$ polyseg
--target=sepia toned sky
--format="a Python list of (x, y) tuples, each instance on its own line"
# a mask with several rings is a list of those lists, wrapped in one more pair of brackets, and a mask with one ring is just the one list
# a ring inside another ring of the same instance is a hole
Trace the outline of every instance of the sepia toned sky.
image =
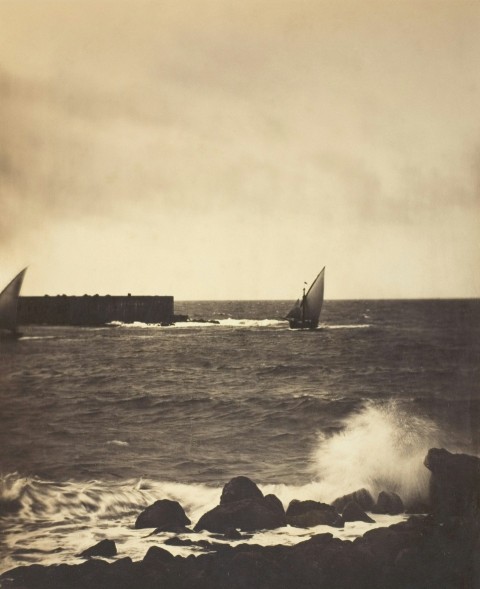
[(326, 264), (326, 298), (479, 297), (480, 289), (480, 4), (473, 0), (154, 0), (0, 0), (0, 289), (25, 265), (29, 265), (22, 294), (171, 294), (177, 299), (297, 299), (304, 281), (310, 282)]

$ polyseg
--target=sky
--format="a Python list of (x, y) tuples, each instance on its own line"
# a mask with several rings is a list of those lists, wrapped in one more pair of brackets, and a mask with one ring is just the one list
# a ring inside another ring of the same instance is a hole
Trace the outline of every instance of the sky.
[(474, 0), (93, 0), (0, 0), (0, 288), (28, 264), (22, 294), (113, 294), (173, 295), (177, 300), (242, 299), (297, 299), (303, 287), (326, 265), (326, 299), (480, 297), (480, 3)]

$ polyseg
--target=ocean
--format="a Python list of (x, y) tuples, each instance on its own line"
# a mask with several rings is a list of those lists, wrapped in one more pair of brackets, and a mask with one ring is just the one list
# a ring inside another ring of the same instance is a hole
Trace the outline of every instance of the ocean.
[[(480, 300), (359, 301), (326, 301), (318, 330), (292, 331), (283, 319), (291, 304), (285, 301), (177, 301), (174, 311), (188, 314), (193, 321), (168, 327), (139, 324), (92, 328), (25, 326), (20, 341), (0, 341), (0, 572), (25, 564), (79, 563), (78, 553), (104, 538), (116, 540), (119, 558), (142, 559), (150, 545), (161, 545), (171, 534), (150, 536), (150, 530), (134, 530), (137, 514), (157, 499), (178, 500), (193, 523), (219, 502), (222, 487), (234, 476), (247, 475), (266, 493), (276, 493), (286, 508), (292, 498), (326, 501), (366, 486), (374, 495), (383, 489), (397, 492), (406, 502), (427, 497), (428, 472), (422, 463), (429, 447), (478, 455), (480, 446)], [(376, 524), (350, 523), (340, 530), (320, 527), (309, 529), (288, 528), (255, 534), (251, 541), (257, 544), (291, 544), (324, 530), (351, 539), (373, 526), (388, 525), (404, 517), (375, 516)], [(199, 553), (198, 549), (167, 546), (175, 554)]]

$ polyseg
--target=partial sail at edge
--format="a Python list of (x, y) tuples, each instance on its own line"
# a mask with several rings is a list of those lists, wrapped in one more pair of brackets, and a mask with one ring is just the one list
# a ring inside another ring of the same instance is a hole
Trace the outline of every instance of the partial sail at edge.
[(28, 268), (25, 268), (10, 282), (0, 294), (0, 329), (9, 330), (16, 333), (17, 323), (17, 307), (18, 299), (25, 273)]

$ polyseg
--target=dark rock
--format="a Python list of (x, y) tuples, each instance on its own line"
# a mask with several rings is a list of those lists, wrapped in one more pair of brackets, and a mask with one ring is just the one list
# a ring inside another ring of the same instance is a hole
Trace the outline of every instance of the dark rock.
[(251, 550), (245, 551), (241, 551), (234, 555), (229, 566), (227, 574), (223, 582), (222, 586), (234, 589), (243, 589), (261, 587), (264, 589), (274, 589), (283, 586), (284, 574), (279, 566), (274, 559), (270, 559), (266, 551)]
[(162, 566), (166, 563), (171, 563), (175, 557), (171, 553), (166, 550), (156, 546), (151, 546), (148, 550), (143, 559), (143, 563), (148, 566), (153, 566), (154, 568), (158, 566)]
[(361, 521), (369, 523), (375, 523), (375, 521), (366, 514), (363, 510), (355, 501), (350, 501), (345, 507), (342, 514), (342, 518), (344, 522), (348, 522)]
[(372, 513), (380, 514), (397, 515), (405, 512), (403, 503), (400, 497), (395, 493), (382, 491), (379, 495), (377, 501), (375, 505), (371, 510)]
[(174, 546), (192, 546), (195, 544), (192, 540), (188, 539), (182, 539), (176, 536), (175, 536), (164, 541), (164, 544)]
[(229, 528), (225, 531), (224, 536), (225, 539), (234, 540), (238, 540), (242, 539), (242, 535), (239, 531), (234, 528)]
[(267, 499), (262, 497), (261, 499), (245, 499), (238, 501), (230, 502), (219, 505), (202, 516), (195, 527), (195, 531), (206, 530), (217, 533), (225, 533), (228, 529), (235, 528), (244, 531), (254, 531), (264, 529), (274, 529), (286, 525), (285, 512), (279, 510), (278, 503), (271, 499)]
[(378, 586), (376, 582), (378, 575), (377, 566), (372, 555), (354, 547), (352, 543), (333, 538), (330, 534), (324, 534), (313, 537), (310, 541), (302, 543), (295, 551), (297, 557), (296, 586), (321, 587), (327, 589), (339, 588), (346, 589), (371, 589)]
[(252, 537), (252, 534), (242, 534), (234, 528), (227, 528), (224, 533), (220, 534), (213, 534), (213, 538), (223, 540), (237, 540), (246, 539)]
[(335, 527), (343, 527), (343, 521), (341, 517), (334, 508), (330, 505), (310, 500), (304, 501), (292, 500), (287, 508), (286, 517), (287, 524), (292, 526), (305, 528), (312, 527), (319, 525), (327, 525)]
[(83, 558), (88, 558), (96, 556), (105, 557), (114, 557), (117, 553), (116, 543), (112, 540), (104, 539), (95, 545), (83, 551), (79, 556)]
[(104, 572), (101, 578), (102, 589), (129, 589), (135, 587), (136, 583), (140, 580), (136, 578), (135, 572), (132, 560), (130, 557), (126, 557), (112, 563)]
[(392, 565), (400, 551), (411, 546), (416, 546), (419, 541), (424, 537), (424, 526), (414, 521), (407, 525), (403, 523), (391, 526), (387, 528), (378, 528), (368, 531), (360, 538), (354, 539), (354, 545), (373, 555), (380, 566)]
[[(92, 558), (75, 567), (75, 576), (80, 587), (96, 587), (100, 582), (104, 585), (103, 580), (107, 571), (110, 566), (110, 564), (105, 561)], [(51, 579), (51, 587), (58, 587), (57, 580), (56, 571), (51, 571), (55, 574)]]
[(352, 501), (353, 501), (359, 505), (359, 507), (365, 511), (371, 511), (375, 503), (373, 497), (367, 489), (363, 488), (352, 493), (348, 494), (336, 499), (332, 503), (332, 505), (339, 513), (343, 511), (346, 505)]
[(360, 548), (355, 548), (351, 542), (345, 542), (335, 538), (330, 534), (321, 534), (292, 547), (290, 552), (291, 556), (288, 565), (292, 575), (292, 580), (289, 586), (293, 589), (297, 587), (331, 589), (380, 589), (378, 582), (379, 572), (378, 567), (372, 555)]
[(405, 513), (410, 514), (428, 514), (431, 510), (429, 505), (423, 501), (419, 500), (413, 500), (407, 504), (405, 509)]
[(272, 494), (269, 494), (264, 497), (264, 501), (265, 505), (269, 507), (273, 511), (277, 512), (281, 517), (285, 517), (285, 511), (282, 503), (276, 495)]
[(212, 538), (219, 540), (227, 540), (231, 541), (246, 540), (252, 538), (253, 534), (244, 533), (240, 533), (239, 531), (234, 528), (228, 528), (224, 533), (220, 534), (212, 534)]
[(263, 499), (263, 494), (254, 482), (246, 476), (239, 476), (232, 479), (224, 486), (219, 504), (222, 505), (246, 499)]
[(429, 450), (424, 462), (425, 466), (432, 472), (430, 484), (430, 500), (432, 512), (435, 516), (442, 517), (453, 515), (478, 517), (480, 513), (480, 458), (463, 454), (453, 454), (444, 449), (433, 448)]
[(289, 517), (295, 516), (302, 515), (311, 511), (327, 511), (332, 512), (336, 510), (330, 505), (323, 503), (311, 500), (306, 500), (302, 501), (295, 499), (290, 502), (286, 511), (286, 516)]
[(215, 542), (211, 542), (207, 540), (199, 540), (193, 544), (207, 551), (226, 552), (233, 550), (231, 546), (227, 544), (223, 543)]
[(178, 534), (187, 534), (191, 533), (191, 529), (184, 526), (166, 525), (154, 529), (154, 531), (149, 534), (149, 536), (157, 535), (163, 533), (168, 532)]
[(156, 501), (153, 505), (146, 508), (138, 517), (135, 523), (135, 528), (159, 528), (163, 531), (174, 531), (191, 523), (180, 504), (178, 502), (166, 499)]

